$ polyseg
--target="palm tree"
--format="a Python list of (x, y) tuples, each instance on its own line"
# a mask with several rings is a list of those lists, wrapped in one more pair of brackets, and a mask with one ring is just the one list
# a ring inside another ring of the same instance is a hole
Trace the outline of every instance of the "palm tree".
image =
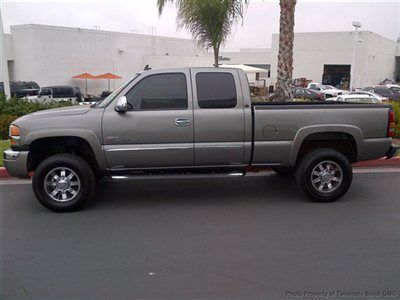
[(283, 102), (292, 98), (292, 81), (293, 59), (294, 26), (295, 21), (294, 16), (296, 0), (280, 0), (280, 20), (279, 45), (277, 75), (277, 81), (274, 101)]
[[(175, 0), (178, 10), (178, 27), (187, 29), (199, 43), (207, 49), (213, 48), (214, 54), (214, 65), (218, 68), (220, 46), (224, 43), (231, 32), (234, 25), (236, 25), (239, 19), (243, 19), (244, 9), (249, 0)], [(174, 0), (157, 0), (157, 3), (160, 16), (164, 7), (167, 2), (174, 2)]]

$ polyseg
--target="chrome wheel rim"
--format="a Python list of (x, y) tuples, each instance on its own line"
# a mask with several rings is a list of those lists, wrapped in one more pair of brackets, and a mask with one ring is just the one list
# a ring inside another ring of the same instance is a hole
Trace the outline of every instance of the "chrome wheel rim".
[(72, 200), (76, 197), (79, 192), (81, 187), (81, 183), (79, 177), (74, 171), (69, 168), (63, 167), (59, 167), (53, 169), (46, 174), (44, 182), (44, 188), (47, 195), (54, 200), (58, 202), (67, 202)]
[(338, 189), (342, 182), (343, 178), (343, 172), (341, 167), (336, 163), (332, 161), (327, 160), (319, 163), (315, 166), (311, 173), (311, 181), (313, 186), (318, 192), (325, 193), (330, 193)]

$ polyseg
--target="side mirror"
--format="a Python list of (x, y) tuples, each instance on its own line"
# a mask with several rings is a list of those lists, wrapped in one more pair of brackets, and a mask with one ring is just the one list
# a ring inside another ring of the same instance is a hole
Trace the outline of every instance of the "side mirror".
[(124, 96), (120, 98), (119, 98), (115, 107), (115, 111), (120, 113), (124, 113), (125, 112), (133, 109), (131, 104), (128, 103), (126, 97)]

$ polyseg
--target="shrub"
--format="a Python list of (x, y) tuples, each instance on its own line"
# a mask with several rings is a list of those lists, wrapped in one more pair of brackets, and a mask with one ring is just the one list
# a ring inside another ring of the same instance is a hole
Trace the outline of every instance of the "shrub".
[(0, 140), (3, 140), (8, 139), (8, 133), (10, 124), (16, 119), (19, 117), (15, 115), (0, 115)]
[(29, 102), (19, 99), (13, 98), (6, 100), (4, 93), (0, 93), (0, 139), (7, 139), (8, 135), (9, 125), (17, 118), (24, 115), (38, 111), (48, 109), (69, 106), (73, 105), (69, 102), (63, 102), (45, 103), (45, 104), (34, 102)]
[(392, 105), (395, 115), (396, 120), (395, 135), (394, 137), (398, 139), (400, 139), (400, 102), (391, 101), (393, 102), (389, 103)]

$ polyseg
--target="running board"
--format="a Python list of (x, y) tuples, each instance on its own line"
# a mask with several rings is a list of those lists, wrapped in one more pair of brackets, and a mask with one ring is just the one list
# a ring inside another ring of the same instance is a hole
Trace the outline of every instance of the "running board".
[(247, 174), (242, 171), (235, 171), (237, 172), (221, 173), (193, 173), (179, 174), (181, 173), (173, 174), (150, 174), (132, 175), (128, 174), (120, 175), (109, 175), (109, 179), (114, 181), (123, 180), (149, 180), (154, 179), (158, 180), (163, 179), (196, 179), (219, 178), (228, 178), (243, 177)]

